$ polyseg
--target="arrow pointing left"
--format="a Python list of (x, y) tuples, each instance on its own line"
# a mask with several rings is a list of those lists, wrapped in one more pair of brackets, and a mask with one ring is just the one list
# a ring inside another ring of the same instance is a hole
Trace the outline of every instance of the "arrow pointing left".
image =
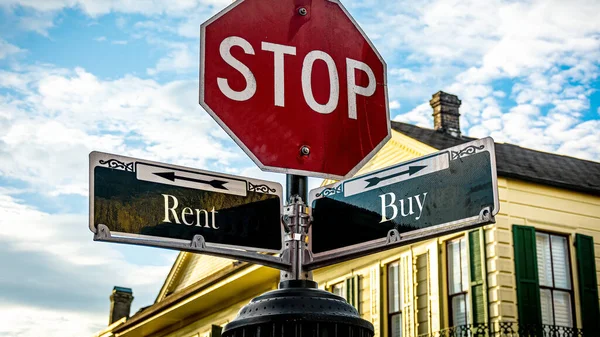
[(237, 178), (231, 178), (211, 172), (195, 172), (192, 170), (184, 170), (174, 167), (172, 168), (164, 164), (155, 166), (148, 163), (136, 162), (136, 173), (137, 179), (162, 184), (178, 186), (200, 190), (211, 191), (242, 196), (246, 196), (248, 191), (247, 185), (247, 181)]
[(177, 176), (175, 172), (165, 172), (157, 173), (153, 173), (153, 174), (163, 178), (174, 182), (176, 180), (183, 180), (203, 184), (207, 184), (215, 188), (227, 190), (223, 185), (227, 183), (227, 181), (223, 181), (214, 179), (209, 181), (210, 180), (204, 180), (191, 178), (183, 176)]

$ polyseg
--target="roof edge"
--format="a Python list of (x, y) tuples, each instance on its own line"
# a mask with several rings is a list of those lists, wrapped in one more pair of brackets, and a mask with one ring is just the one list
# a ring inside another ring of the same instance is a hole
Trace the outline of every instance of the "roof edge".
[[(542, 185), (565, 189), (576, 192), (583, 193), (595, 196), (600, 196), (600, 186), (596, 187), (583, 184), (578, 184), (557, 180), (553, 180), (546, 178), (541, 178), (534, 176), (522, 174), (497, 167), (497, 175), (501, 177), (518, 179), (523, 181), (536, 183)], [(427, 142), (427, 136), (420, 139), (418, 134), (411, 134), (410, 128), (421, 130), (425, 132), (438, 133), (436, 130), (403, 122), (391, 120), (392, 130), (393, 130), (420, 143), (427, 145), (438, 150), (442, 150), (448, 147), (433, 146), (437, 144), (431, 144)], [(572, 160), (584, 164), (591, 164), (600, 166), (600, 162), (549, 152), (523, 147), (515, 144), (495, 142), (497, 154), (500, 146), (508, 148), (512, 147), (517, 148), (523, 151), (530, 151), (538, 154), (541, 156), (548, 156), (565, 158), (565, 160)], [(476, 139), (468, 136), (463, 136), (459, 138), (440, 133), (439, 137), (451, 137), (453, 138), (443, 138), (447, 141), (459, 143), (467, 142)], [(438, 137), (436, 133), (433, 137)]]
[(169, 272), (154, 302), (157, 303), (164, 299), (172, 283), (177, 276), (178, 271), (185, 260), (186, 254), (190, 254), (188, 252), (180, 251)]
[(590, 194), (594, 196), (600, 196), (600, 188), (595, 188), (591, 187), (587, 188), (579, 185), (576, 185), (564, 182), (532, 177), (528, 176), (521, 175), (513, 172), (503, 171), (498, 170), (498, 176), (500, 177), (518, 179), (523, 181), (536, 183), (557, 188), (568, 189), (568, 190), (583, 193)]
[(216, 283), (223, 280), (236, 273), (253, 265), (247, 262), (243, 262), (238, 265), (232, 265), (228, 268), (211, 275), (202, 281), (195, 284), (190, 287), (165, 298), (162, 301), (155, 303), (142, 312), (131, 317), (123, 324), (115, 328), (112, 332), (121, 332), (137, 324), (142, 322), (148, 318), (153, 316), (158, 313), (167, 309), (207, 288)]

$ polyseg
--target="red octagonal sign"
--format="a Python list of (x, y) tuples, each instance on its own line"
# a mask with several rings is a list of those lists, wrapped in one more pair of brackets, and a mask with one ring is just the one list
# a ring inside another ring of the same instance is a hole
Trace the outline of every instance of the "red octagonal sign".
[(390, 126), (387, 100), (386, 65), (379, 53), (339, 1), (335, 0), (238, 0), (203, 24), (201, 32), (200, 103), (212, 116), (263, 170), (339, 179), (352, 175), (357, 171), (383, 146), (390, 136)]

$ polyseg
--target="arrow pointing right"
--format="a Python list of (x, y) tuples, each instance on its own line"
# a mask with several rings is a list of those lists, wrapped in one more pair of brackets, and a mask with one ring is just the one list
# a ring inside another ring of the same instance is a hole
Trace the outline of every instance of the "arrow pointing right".
[(364, 187), (367, 188), (375, 186), (381, 182), (395, 177), (403, 175), (408, 173), (409, 177), (427, 167), (427, 165), (424, 166), (409, 166), (408, 170), (407, 170), (400, 172), (384, 177), (374, 177), (372, 178), (366, 179), (364, 180), (369, 183)]

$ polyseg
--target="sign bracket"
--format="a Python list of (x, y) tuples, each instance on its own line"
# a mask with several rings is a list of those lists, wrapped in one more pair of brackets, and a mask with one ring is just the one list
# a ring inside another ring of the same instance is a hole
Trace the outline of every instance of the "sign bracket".
[(307, 206), (299, 195), (292, 195), (288, 203), (284, 208), (283, 222), (286, 229), (284, 251), (283, 249), (282, 257), (291, 263), (291, 267), (289, 271), (282, 271), (280, 274), (280, 281), (297, 280), (312, 280), (312, 272), (303, 269), (304, 263), (312, 261), (312, 254), (309, 249), (308, 240), (309, 240), (308, 229), (312, 221), (312, 217), (308, 212)]
[(110, 230), (106, 225), (99, 224), (94, 235), (94, 241), (100, 241), (129, 244), (149, 246), (178, 250), (232, 259), (258, 264), (273, 268), (287, 271), (291, 270), (291, 263), (285, 259), (283, 255), (279, 256), (268, 255), (249, 251), (232, 249), (221, 247), (207, 246), (203, 236), (201, 235), (195, 235), (191, 241), (181, 240), (173, 240), (168, 242), (143, 238), (133, 238), (125, 236), (112, 236)]
[(390, 230), (385, 238), (380, 239), (357, 245), (339, 252), (334, 251), (321, 256), (317, 256), (302, 266), (304, 270), (309, 271), (320, 268), (387, 250), (410, 244), (416, 242), (439, 236), (440, 233), (447, 234), (466, 230), (488, 224), (495, 223), (495, 218), (492, 212), (491, 206), (486, 206), (480, 211), (478, 216), (457, 221), (438, 225), (431, 227), (413, 231), (405, 234), (401, 234), (395, 229)]

